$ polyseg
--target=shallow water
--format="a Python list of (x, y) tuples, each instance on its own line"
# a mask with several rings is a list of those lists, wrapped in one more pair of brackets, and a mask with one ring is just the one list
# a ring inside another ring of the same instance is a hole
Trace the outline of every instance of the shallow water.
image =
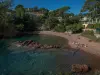
[(17, 40), (27, 40), (25, 39), (29, 40), (31, 39), (35, 41), (39, 42), (43, 44), (61, 44), (63, 47), (66, 43), (67, 46), (67, 40), (64, 39), (59, 37), (54, 36), (40, 35), (36, 35), (32, 36), (27, 36), (11, 39), (4, 40), (0, 41), (1, 44), (0, 45), (0, 75), (49, 75), (53, 73), (54, 74), (60, 72), (70, 72), (71, 70), (71, 65), (74, 64), (87, 64), (91, 66), (92, 68), (96, 68), (99, 69), (100, 67), (99, 62), (100, 64), (99, 58), (92, 55), (84, 52), (82, 51), (77, 51), (69, 49), (68, 51), (68, 49), (64, 50), (61, 49), (57, 50), (49, 50), (51, 51), (44, 50), (46, 51), (40, 50), (32, 50), (24, 51), (24, 49), (22, 48), (11, 48), (10, 46), (10, 49), (8, 44), (9, 44)]

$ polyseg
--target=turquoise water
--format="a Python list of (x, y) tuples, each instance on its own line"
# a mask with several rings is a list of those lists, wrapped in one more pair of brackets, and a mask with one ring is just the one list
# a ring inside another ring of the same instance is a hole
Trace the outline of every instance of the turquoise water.
[(56, 72), (56, 63), (55, 56), (56, 52), (43, 52), (37, 51), (39, 52), (35, 51), (34, 53), (34, 50), (29, 51), (25, 51), (24, 52), (25, 48), (17, 48), (10, 46), (9, 45), (14, 42), (17, 41), (22, 40), (20, 41), (28, 40), (32, 40), (38, 42), (40, 42), (42, 44), (59, 44), (63, 46), (65, 45), (63, 44), (67, 44), (66, 42), (68, 41), (64, 39), (59, 37), (54, 36), (40, 35), (29, 36), (31, 35), (27, 36), (19, 37), (16, 38), (10, 39), (5, 39), (0, 41), (0, 52), (1, 50), (0, 55), (0, 75), (35, 75), (39, 74), (46, 73), (46, 75), (50, 73), (52, 73)]
[[(24, 52), (25, 48), (15, 48), (15, 47), (13, 48), (8, 45), (15, 41), (20, 40), (33, 40), (37, 42), (39, 42), (43, 44), (61, 44), (62, 46), (67, 45), (67, 40), (64, 39), (59, 37), (54, 36), (42, 35), (35, 35), (33, 36), (26, 36), (10, 39), (1, 40), (0, 43), (0, 75), (52, 75), (59, 72), (70, 72), (71, 70), (71, 65), (74, 64), (87, 64), (94, 68), (98, 68), (100, 67), (99, 62), (100, 64), (100, 61), (98, 61), (97, 60), (99, 59), (95, 57), (92, 57), (94, 56), (88, 54), (81, 51), (76, 52), (70, 49), (61, 50), (63, 49), (52, 50), (48, 51), (49, 50), (29, 50), (25, 51)], [(96, 61), (97, 61), (98, 62), (94, 62)]]

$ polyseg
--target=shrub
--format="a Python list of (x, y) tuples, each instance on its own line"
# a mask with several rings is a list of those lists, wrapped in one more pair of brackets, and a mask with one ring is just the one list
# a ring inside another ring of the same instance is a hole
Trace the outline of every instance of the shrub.
[(92, 31), (88, 31), (90, 30), (83, 32), (81, 35), (90, 39), (92, 39), (88, 41), (92, 42), (90, 41), (96, 41), (97, 39), (95, 35), (94, 37), (94, 32)]
[(16, 24), (16, 29), (20, 31), (22, 31), (24, 29), (24, 25), (22, 24), (18, 24), (17, 26)]
[(63, 25), (58, 25), (60, 26), (55, 26), (54, 30), (58, 32), (65, 32), (66, 30), (65, 26)]
[(73, 25), (66, 26), (66, 30), (68, 31), (72, 31), (74, 33), (78, 33), (82, 32), (83, 26), (82, 28), (82, 24), (71, 24)]
[(85, 31), (81, 34), (88, 35), (94, 36), (94, 32), (89, 30)]

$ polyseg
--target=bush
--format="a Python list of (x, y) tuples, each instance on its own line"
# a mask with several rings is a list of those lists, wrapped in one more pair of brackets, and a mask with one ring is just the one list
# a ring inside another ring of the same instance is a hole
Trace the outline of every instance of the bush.
[(92, 31), (86, 30), (88, 31), (85, 31), (81, 34), (88, 35), (94, 36), (94, 32)]
[(92, 31), (88, 31), (90, 30), (83, 32), (81, 35), (90, 39), (92, 40), (90, 41), (97, 41), (97, 39), (95, 35), (94, 37), (94, 32)]
[(17, 26), (16, 24), (16, 28), (18, 31), (22, 31), (24, 29), (24, 25), (22, 24), (18, 24)]
[(51, 17), (47, 19), (46, 19), (44, 24), (46, 28), (46, 29), (51, 30), (55, 28), (55, 26), (57, 26), (59, 22), (56, 18), (52, 17)]
[(72, 31), (74, 33), (78, 33), (82, 32), (83, 26), (82, 28), (82, 24), (71, 24), (73, 25), (66, 26), (66, 30), (68, 31)]
[(58, 32), (65, 32), (66, 30), (65, 26), (63, 25), (58, 25), (60, 26), (55, 26), (54, 30)]

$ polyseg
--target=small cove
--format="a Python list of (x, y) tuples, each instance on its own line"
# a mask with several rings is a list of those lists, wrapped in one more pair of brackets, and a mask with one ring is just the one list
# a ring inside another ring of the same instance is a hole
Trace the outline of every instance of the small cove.
[(46, 75), (49, 73), (56, 73), (61, 71), (66, 72), (70, 72), (71, 68), (71, 65), (74, 64), (87, 64), (91, 66), (92, 68), (96, 68), (99, 69), (100, 65), (99, 66), (100, 60), (99, 62), (99, 57), (92, 56), (91, 54), (86, 53), (82, 51), (77, 51), (74, 55), (72, 54), (76, 51), (75, 50), (69, 49), (64, 49), (66, 50), (59, 49), (59, 50), (57, 49), (48, 51), (46, 50), (31, 50), (23, 51), (26, 49), (22, 48), (15, 48), (11, 47), (9, 48), (7, 44), (9, 44), (15, 41), (21, 40), (25, 41), (23, 40), (33, 40), (37, 42), (39, 42), (43, 44), (61, 44), (63, 46), (67, 45), (68, 41), (65, 39), (60, 37), (47, 35), (35, 35), (31, 36), (25, 36), (11, 39), (7, 40), (3, 40), (1, 41), (0, 50), (1, 50), (0, 57), (0, 75), (30, 75), (38, 75), (42, 73), (44, 73)]

